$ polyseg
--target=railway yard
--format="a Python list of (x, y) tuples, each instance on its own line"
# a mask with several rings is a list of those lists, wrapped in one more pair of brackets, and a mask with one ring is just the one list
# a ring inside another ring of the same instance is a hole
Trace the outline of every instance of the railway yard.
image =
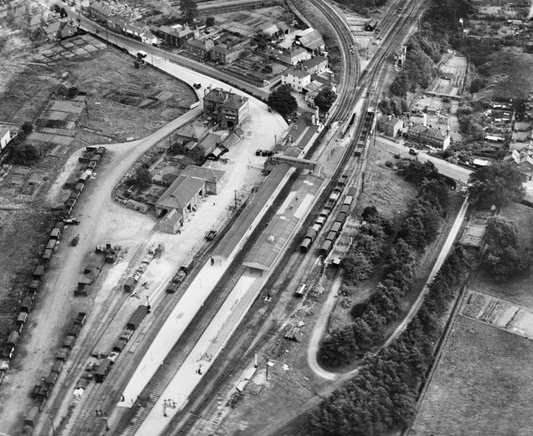
[[(321, 369), (316, 360), (318, 341), (336, 304), (340, 283), (336, 270), (358, 229), (358, 201), (373, 178), (364, 172), (379, 171), (379, 184), (386, 184), (387, 171), (376, 170), (382, 153), (397, 153), (398, 144), (376, 143), (376, 105), (389, 76), (390, 61), (415, 26), (424, 2), (391, 0), (382, 14), (380, 40), (362, 35), (358, 19), (343, 19), (343, 11), (319, 0), (306, 1), (305, 14), (326, 20), (339, 43), (338, 96), (323, 125), (309, 122), (301, 132), (264, 104), (265, 91), (225, 75), (202, 74), (202, 66), (111, 31), (102, 43), (103, 27), (80, 15), (81, 26), (95, 37), (84, 36), (83, 42), (109, 52), (121, 49), (120, 58), (146, 50), (151, 68), (165, 72), (165, 81), (178, 80), (185, 99), (179, 104), (157, 89), (166, 117), (130, 134), (127, 121), (111, 136), (95, 130), (96, 120), (89, 121), (91, 132), (76, 137), (78, 147), (57, 170), (56, 179), (47, 185), (46, 204), (57, 209), (42, 234), (44, 249), (34, 267), (3, 347), (0, 396), (18, 405), (16, 409), (3, 402), (0, 408), (0, 435), (133, 435), (282, 434), (351, 375)], [(180, 231), (162, 231), (155, 213), (141, 213), (116, 201), (116, 187), (132, 176), (143, 156), (167, 140), (180, 129), (202, 118), (207, 91), (214, 88), (247, 101), (250, 115), (239, 125), (239, 140), (218, 160), (207, 160), (203, 167), (216, 186), (213, 193), (193, 176), (182, 176), (193, 188), (193, 203), (183, 206)], [(481, 307), (464, 316), (484, 317), (496, 303), (471, 295), (471, 301)], [(442, 165), (447, 176), (464, 183), (470, 173)], [(105, 144), (86, 145), (96, 134), (106, 138)], [(59, 112), (61, 104), (51, 102), (42, 113)], [(95, 107), (108, 130), (114, 123)], [(530, 312), (523, 309), (522, 324), (529, 322)], [(270, 168), (266, 172), (264, 155), (270, 154)], [(54, 320), (55, 306), (64, 308)], [(106, 87), (100, 97), (113, 93)]]

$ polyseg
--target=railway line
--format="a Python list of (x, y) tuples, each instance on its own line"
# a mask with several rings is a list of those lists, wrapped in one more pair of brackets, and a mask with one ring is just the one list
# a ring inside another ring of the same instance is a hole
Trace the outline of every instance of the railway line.
[[(124, 359), (134, 347), (137, 355), (146, 350), (150, 342), (181, 296), (177, 294), (170, 296), (165, 296), (154, 310), (154, 316), (150, 317), (150, 324), (143, 327), (136, 339), (132, 339), (117, 361), (111, 377), (102, 384), (94, 385), (85, 392), (82, 405), (75, 410), (76, 418), (70, 428), (75, 432), (67, 434), (98, 434), (104, 431), (107, 423), (104, 415), (97, 419), (94, 410), (102, 410), (106, 415), (118, 401), (128, 376), (135, 366), (134, 359)], [(135, 405), (125, 414), (112, 434), (124, 434), (133, 435), (168, 383), (176, 373), (187, 354), (205, 329), (236, 281), (242, 273), (240, 266), (234, 275), (225, 277), (213, 292), (180, 339), (175, 345), (160, 369), (154, 376), (141, 395), (146, 400)], [(380, 52), (371, 68), (372, 74), (368, 69), (359, 81), (360, 67), (357, 60), (350, 61), (349, 49), (355, 43), (347, 26), (337, 12), (327, 7), (317, 0), (312, 0), (313, 4), (327, 16), (339, 35), (345, 62), (340, 96), (331, 118), (338, 121), (342, 124), (348, 122), (356, 102), (364, 93), (368, 93), (368, 87), (376, 77), (378, 65), (393, 52), (392, 45)], [(332, 179), (331, 190), (335, 186), (336, 180), (344, 172), (351, 172), (351, 180), (357, 177), (356, 170), (360, 162), (353, 155), (362, 134), (362, 126), (360, 126), (349, 146)], [(194, 414), (186, 407), (172, 422), (184, 420), (183, 425), (177, 425), (179, 434), (187, 434), (188, 429), (193, 428), (199, 413), (207, 406), (209, 398), (205, 398), (197, 404), (199, 406)], [(296, 256), (292, 265), (300, 277), (314, 261), (308, 256)], [(205, 383), (213, 389), (223, 385), (232, 374), (222, 370), (220, 378), (204, 378), (198, 389)], [(81, 370), (88, 351), (92, 350), (99, 339), (95, 339), (87, 343), (84, 349), (85, 353), (80, 353), (73, 367)], [(234, 363), (241, 364), (248, 359), (250, 350), (242, 351), (236, 353)], [(391, 30), (386, 34), (398, 41), (403, 32), (393, 31), (391, 22)], [(406, 9), (404, 16), (410, 16), (407, 10), (414, 14), (415, 6)], [(95, 336), (102, 335), (106, 328), (102, 327)], [(106, 318), (108, 326), (113, 318), (109, 314)], [(368, 97), (364, 109), (365, 114), (369, 106)], [(406, 27), (408, 22), (406, 17), (401, 27)], [(419, 0), (414, 4), (419, 5), (423, 2)], [(182, 288), (187, 286), (188, 277)], [(287, 310), (289, 314), (291, 310), (290, 304)], [(74, 378), (70, 378), (70, 383), (74, 383)], [(113, 307), (119, 307), (118, 301)], [(400, 4), (396, 0), (393, 5)]]
[[(173, 436), (191, 434), (206, 434), (202, 420), (202, 416), (212, 414), (216, 409), (216, 401), (207, 393), (221, 391), (231, 378), (232, 371), (228, 368), (242, 368), (246, 360), (251, 361), (250, 347), (245, 351), (237, 352), (231, 356), (228, 350), (217, 359), (220, 367), (217, 373), (212, 367), (213, 375), (210, 382), (206, 379), (201, 382), (206, 386), (199, 385), (191, 397), (190, 402), (175, 416), (167, 427), (167, 433)], [(370, 73), (367, 73), (366, 89), (359, 87), (356, 94), (358, 99), (365, 93), (366, 97), (363, 109), (364, 113), (368, 113), (369, 107), (376, 104), (384, 82), (385, 75), (379, 67), (398, 47), (398, 42), (403, 40), (415, 20), (422, 1), (418, 0), (409, 4), (397, 30), (388, 33), (393, 41), (382, 49)], [(341, 174), (350, 174), (347, 185), (360, 185), (365, 163), (367, 146), (356, 155), (356, 149), (367, 143), (371, 129), (359, 123), (352, 140), (330, 184), (332, 189)], [(304, 256), (292, 253), (289, 261), (279, 274), (287, 275), (289, 283), (300, 282), (303, 271), (307, 271), (317, 258), (311, 254)], [(288, 304), (285, 308), (283, 319), (289, 319), (297, 300), (293, 299), (294, 304)], [(254, 349), (261, 348), (263, 336), (254, 343)], [(327, 200), (329, 193), (326, 189), (322, 195), (322, 200)], [(350, 115), (351, 111), (344, 111), (346, 121)], [(255, 321), (254, 327), (261, 328)], [(262, 319), (267, 321), (267, 313)], [(307, 222), (312, 222), (313, 218), (309, 218)], [(293, 250), (298, 245), (293, 244)], [(231, 340), (237, 342), (236, 337)], [(288, 274), (289, 268), (292, 274)]]

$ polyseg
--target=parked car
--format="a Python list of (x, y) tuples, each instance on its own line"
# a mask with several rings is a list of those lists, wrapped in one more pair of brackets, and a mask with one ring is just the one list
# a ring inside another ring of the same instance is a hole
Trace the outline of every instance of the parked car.
[(193, 87), (196, 89), (200, 89), (202, 85), (200, 84), (202, 83), (196, 82), (193, 85)]
[(418, 151), (416, 149), (412, 148), (409, 149), (409, 154), (413, 155), (417, 155), (418, 153)]

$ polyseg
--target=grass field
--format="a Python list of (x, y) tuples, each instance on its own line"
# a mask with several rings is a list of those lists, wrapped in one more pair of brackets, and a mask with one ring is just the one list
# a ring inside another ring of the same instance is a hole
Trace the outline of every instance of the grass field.
[(533, 357), (533, 344), (524, 338), (467, 318), (460, 316), (456, 320), (454, 327), (412, 429), (412, 435), (530, 435), (533, 427), (533, 415), (531, 411), (531, 400), (533, 393), (533, 373), (530, 368)]
[[(530, 400), (533, 393), (533, 374), (530, 367), (533, 354), (533, 344), (526, 338), (466, 317), (458, 316), (422, 403), (414, 425), (412, 435), (478, 435), (529, 435), (533, 426), (533, 416), (530, 411)], [(491, 295), (533, 309), (533, 296), (531, 292), (531, 274), (515, 278), (504, 283), (495, 283), (487, 271), (481, 269), (469, 286), (470, 290)], [(533, 209), (514, 203), (503, 210), (500, 215), (514, 223), (522, 243), (529, 246), (533, 233)]]

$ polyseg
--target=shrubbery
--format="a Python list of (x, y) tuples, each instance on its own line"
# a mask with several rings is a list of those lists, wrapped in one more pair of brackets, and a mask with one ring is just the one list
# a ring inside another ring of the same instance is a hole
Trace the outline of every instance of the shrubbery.
[[(448, 258), (431, 284), (429, 291), (420, 309), (398, 340), (387, 348), (380, 350), (377, 354), (366, 359), (363, 367), (353, 379), (322, 402), (318, 409), (312, 413), (310, 423), (314, 434), (331, 435), (367, 436), (387, 433), (405, 427), (411, 423), (415, 415), (415, 409), (418, 390), (433, 360), (433, 350), (442, 330), (439, 319), (455, 294), (455, 290), (462, 274), (465, 271), (462, 252), (457, 248)], [(353, 329), (364, 337), (371, 337), (373, 331), (360, 320)], [(343, 339), (351, 341), (350, 332), (338, 335)]]
[[(396, 321), (403, 309), (402, 300), (412, 288), (417, 262), (417, 253), (435, 239), (443, 216), (448, 205), (448, 189), (433, 164), (410, 161), (400, 172), (405, 178), (419, 186), (417, 198), (412, 202), (407, 213), (398, 230), (395, 241), (386, 256), (384, 278), (366, 305), (358, 307), (351, 312), (356, 315), (354, 323), (335, 330), (323, 340), (318, 357), (320, 362), (330, 368), (348, 364), (382, 341), (390, 324)], [(363, 216), (364, 222), (348, 256), (341, 263), (346, 278), (352, 285), (369, 277), (374, 263), (382, 256), (382, 250), (387, 228), (391, 234), (391, 225), (381, 218), (374, 207), (364, 209)]]

